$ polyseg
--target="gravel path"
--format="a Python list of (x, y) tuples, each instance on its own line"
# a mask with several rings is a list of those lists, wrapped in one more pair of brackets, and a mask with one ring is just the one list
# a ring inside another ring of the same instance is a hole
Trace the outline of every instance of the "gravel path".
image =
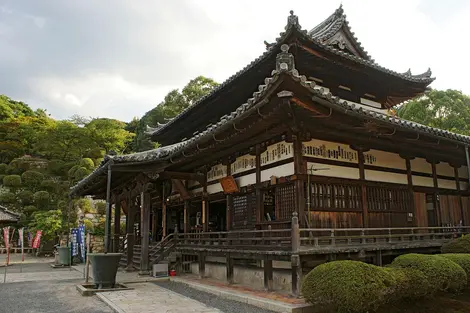
[(0, 312), (11, 313), (84, 313), (112, 313), (113, 311), (105, 304), (95, 297), (83, 297), (75, 290), (75, 283), (79, 282), (74, 280), (70, 281), (64, 280), (56, 281), (48, 281), (24, 282), (0, 284)]
[(239, 312), (248, 313), (274, 313), (274, 312), (236, 301), (224, 299), (225, 298), (218, 297), (210, 293), (205, 292), (194, 289), (190, 287), (185, 284), (169, 281), (171, 282), (154, 282), (159, 286), (180, 294), (187, 297), (205, 304), (208, 306), (215, 308), (227, 313)]

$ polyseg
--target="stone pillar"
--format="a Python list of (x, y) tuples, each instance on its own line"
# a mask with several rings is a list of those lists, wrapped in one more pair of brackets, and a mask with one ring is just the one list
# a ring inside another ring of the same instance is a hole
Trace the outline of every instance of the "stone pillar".
[(227, 253), (226, 258), (226, 273), (227, 283), (229, 284), (233, 284), (234, 282), (234, 264), (233, 259), (230, 255), (230, 253)]
[(141, 246), (141, 259), (139, 275), (149, 275), (149, 243), (150, 237), (149, 239), (150, 209), (150, 192), (144, 191), (141, 195)]
[(292, 230), (291, 234), (292, 246), (291, 265), (292, 271), (292, 293), (294, 296), (298, 296), (300, 292), (300, 289), (302, 277), (302, 270), (300, 258), (299, 254), (300, 246), (300, 236), (298, 214), (294, 211), (292, 221)]
[(265, 290), (270, 291), (274, 290), (273, 289), (273, 262), (266, 254), (264, 261), (263, 260), (264, 274), (264, 286)]

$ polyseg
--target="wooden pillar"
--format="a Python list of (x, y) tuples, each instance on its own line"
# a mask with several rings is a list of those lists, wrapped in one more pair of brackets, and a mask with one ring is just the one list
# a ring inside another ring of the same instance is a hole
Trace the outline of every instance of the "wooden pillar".
[(203, 194), (202, 197), (202, 221), (203, 231), (206, 232), (208, 231), (209, 211), (209, 203), (207, 197), (207, 169), (205, 169), (204, 172)]
[(264, 286), (265, 290), (270, 291), (274, 290), (273, 289), (273, 261), (266, 255), (263, 261), (264, 273)]
[(301, 177), (306, 175), (301, 175), (307, 173), (306, 166), (303, 156), (303, 147), (300, 135), (297, 134), (292, 136), (293, 145), (294, 161), (294, 172), (297, 177), (295, 181), (296, 198), (295, 202), (297, 207), (296, 210), (301, 225), (305, 224), (305, 208), (306, 204), (305, 199), (305, 186), (304, 181)]
[(292, 219), (292, 229), (291, 234), (292, 248), (291, 261), (291, 265), (292, 273), (291, 271), (292, 279), (292, 293), (294, 296), (298, 296), (300, 292), (300, 289), (302, 277), (302, 271), (301, 262), (299, 254), (300, 246), (300, 236), (298, 214), (294, 211)]
[(365, 183), (365, 168), (364, 151), (362, 147), (356, 148), (358, 155), (359, 176), (361, 183), (361, 203), (362, 207), (363, 227), (367, 228), (369, 224), (368, 210), (367, 201), (367, 189)]
[(458, 197), (460, 209), (461, 214), (462, 226), (465, 226), (466, 224), (465, 216), (465, 212), (462, 198), (461, 191), (460, 181), (459, 174), (458, 170), (459, 166), (453, 166), (454, 170), (454, 174), (456, 182), (456, 189), (458, 193)]
[(152, 217), (152, 232), (151, 230), (152, 236), (152, 242), (156, 242), (157, 241), (158, 227), (157, 229), (158, 220), (158, 216), (157, 212), (154, 211), (156, 210), (151, 210), (153, 211), (151, 215)]
[(149, 239), (150, 217), (150, 193), (147, 191), (143, 191), (141, 194), (141, 254), (141, 259), (139, 275), (149, 275), (149, 243), (150, 237)]
[(405, 157), (405, 162), (407, 174), (407, 178), (408, 188), (411, 196), (412, 202), (413, 222), (413, 226), (417, 226), (418, 224), (416, 210), (416, 205), (414, 199), (413, 182), (412, 178), (411, 159), (410, 157)]
[(114, 198), (116, 199), (115, 204), (114, 226), (114, 239), (113, 243), (114, 243), (113, 251), (115, 252), (119, 252), (120, 246), (120, 229), (121, 209), (121, 202), (120, 198), (117, 196)]
[(201, 279), (205, 277), (205, 260), (206, 256), (205, 252), (199, 252), (198, 256), (199, 270), (199, 276)]
[[(226, 197), (226, 231), (230, 231), (231, 227), (232, 217), (233, 199), (233, 195), (231, 194), (227, 194)], [(231, 176), (231, 164), (230, 160), (228, 160), (227, 167), (227, 176)]]
[(256, 223), (259, 223), (263, 221), (263, 196), (261, 188), (261, 147), (258, 143), (255, 147), (255, 185), (256, 207)]
[(231, 253), (227, 253), (226, 256), (226, 275), (227, 283), (229, 284), (233, 284), (234, 282), (234, 264), (233, 259), (230, 254)]
[(190, 229), (189, 218), (190, 204), (190, 200), (185, 200), (184, 203), (184, 211), (183, 215), (184, 223), (184, 228), (183, 232), (185, 233), (189, 233)]
[(135, 236), (134, 230), (135, 216), (136, 212), (135, 211), (135, 205), (133, 200), (130, 195), (129, 195), (127, 199), (128, 214), (127, 233), (127, 266), (126, 271), (130, 271), (134, 270), (133, 263)]
[(167, 233), (167, 202), (165, 190), (165, 186), (163, 184), (162, 189), (162, 240), (166, 237)]
[(436, 162), (434, 160), (430, 161), (432, 169), (433, 183), (434, 188), (435, 190), (433, 198), (434, 198), (434, 201), (437, 219), (437, 227), (441, 226), (442, 221), (441, 220), (441, 216), (440, 205), (439, 196), (438, 183), (436, 166)]
[(107, 175), (106, 201), (106, 208), (105, 229), (105, 234), (104, 238), (105, 252), (106, 253), (111, 251), (110, 240), (111, 242), (111, 222), (112, 216), (111, 205), (112, 207), (111, 200), (111, 183), (112, 175), (111, 164), (108, 164)]

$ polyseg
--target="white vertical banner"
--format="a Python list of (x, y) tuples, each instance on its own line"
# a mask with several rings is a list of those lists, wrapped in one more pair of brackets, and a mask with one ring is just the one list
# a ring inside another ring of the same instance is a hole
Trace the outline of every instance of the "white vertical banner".
[(18, 232), (20, 244), (22, 257), (22, 265), (20, 269), (20, 272), (22, 272), (22, 270), (24, 259), (24, 228), (20, 228), (22, 229), (18, 229)]

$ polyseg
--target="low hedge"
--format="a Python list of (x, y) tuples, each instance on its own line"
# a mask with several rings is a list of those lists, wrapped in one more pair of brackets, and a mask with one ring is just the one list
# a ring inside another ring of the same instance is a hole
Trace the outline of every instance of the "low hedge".
[(394, 286), (393, 293), (390, 298), (390, 302), (394, 301), (397, 302), (404, 300), (411, 300), (429, 297), (434, 294), (434, 289), (429, 282), (425, 275), (420, 271), (416, 269), (409, 268), (387, 267), (383, 268), (390, 273), (394, 278)]
[(468, 282), (470, 282), (470, 254), (461, 254), (455, 253), (457, 254), (442, 254), (438, 256), (446, 258), (456, 263), (466, 272), (467, 276)]
[(430, 285), (434, 289), (429, 291), (431, 292), (444, 291), (457, 292), (465, 288), (467, 281), (467, 275), (461, 266), (447, 258), (436, 255), (406, 254), (398, 257), (392, 262), (391, 267), (400, 268), (405, 268), (418, 270), (424, 274)]
[(390, 271), (383, 268), (357, 261), (337, 261), (326, 263), (318, 266), (305, 276), (302, 286), (302, 294), (308, 302), (321, 306), (334, 312), (365, 312), (372, 311), (389, 300), (391, 294), (395, 288), (396, 280), (394, 276)]
[(460, 253), (464, 253), (465, 254), (470, 253), (470, 235), (464, 235), (464, 236), (452, 240), (441, 247), (441, 253), (446, 254)]

